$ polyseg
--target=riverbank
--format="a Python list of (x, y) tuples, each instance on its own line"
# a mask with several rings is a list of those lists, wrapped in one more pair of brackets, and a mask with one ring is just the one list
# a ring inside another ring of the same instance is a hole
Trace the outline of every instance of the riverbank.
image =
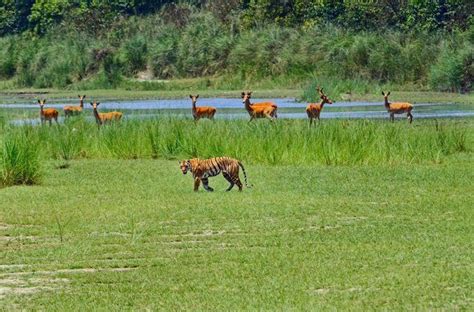
[[(103, 102), (109, 101), (145, 100), (156, 99), (155, 100), (188, 98), (189, 94), (199, 94), (201, 98), (239, 98), (242, 91), (250, 88), (242, 88), (241, 90), (224, 90), (189, 87), (177, 90), (157, 90), (143, 91), (119, 89), (87, 90), (33, 89), (35, 88), (19, 89), (0, 90), (0, 104), (29, 103), (27, 102), (36, 103), (38, 98), (46, 98), (53, 103), (71, 103), (78, 102), (77, 94), (85, 94), (90, 98), (94, 98)], [(472, 104), (474, 107), (474, 93), (461, 94), (456, 93), (425, 91), (391, 91), (391, 98), (394, 101), (399, 101), (431, 103), (449, 103)], [(291, 89), (278, 88), (278, 89), (251, 89), (255, 97), (262, 98), (292, 98), (298, 101), (303, 101), (304, 95), (304, 90), (295, 88)], [(353, 101), (383, 102), (383, 97), (378, 93), (345, 93), (335, 94), (329, 89), (324, 91), (332, 98), (336, 100)]]

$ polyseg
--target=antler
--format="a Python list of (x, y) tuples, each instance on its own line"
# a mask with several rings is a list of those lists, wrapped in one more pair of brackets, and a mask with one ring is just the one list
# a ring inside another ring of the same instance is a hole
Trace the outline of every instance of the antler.
[(323, 90), (324, 89), (319, 87), (321, 86), (318, 86), (317, 88), (317, 92), (318, 91), (320, 95), (324, 95)]

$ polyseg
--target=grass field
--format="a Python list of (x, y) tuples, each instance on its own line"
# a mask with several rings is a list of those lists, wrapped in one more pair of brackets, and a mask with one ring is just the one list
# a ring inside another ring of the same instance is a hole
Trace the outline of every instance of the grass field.
[[(0, 121), (0, 178), (10, 181), (22, 181), (36, 185), (0, 187), (0, 310), (43, 309), (61, 311), (72, 310), (163, 309), (214, 310), (311, 309), (396, 310), (419, 309), (473, 310), (473, 243), (474, 119), (417, 120), (410, 126), (405, 120), (392, 123), (382, 120), (327, 120), (309, 130), (306, 120), (279, 120), (273, 124), (264, 119), (250, 124), (246, 120), (193, 122), (188, 119), (160, 118), (143, 121), (132, 120), (98, 129), (96, 125), (80, 118), (59, 126), (10, 126), (5, 116)], [(210, 180), (214, 193), (192, 191), (192, 177), (181, 175), (177, 159), (195, 156), (204, 157), (230, 154), (243, 160), (252, 188), (226, 193), (227, 184), (222, 176)]]
[(41, 186), (20, 186), (0, 189), (1, 305), (3, 309), (83, 310), (88, 309), (321, 309), (389, 310), (424, 309), (470, 310), (474, 307), (472, 249), (473, 235), (472, 218), (473, 186), (472, 155), (460, 154), (444, 164), (427, 164), (396, 166), (287, 166), (247, 165), (248, 178), (255, 187), (243, 191), (223, 192), (227, 185), (221, 176), (210, 180), (215, 193), (192, 193), (192, 179), (180, 173), (176, 161), (152, 160), (75, 160), (67, 171), (54, 169), (55, 162), (48, 161), (44, 164), (46, 172)]

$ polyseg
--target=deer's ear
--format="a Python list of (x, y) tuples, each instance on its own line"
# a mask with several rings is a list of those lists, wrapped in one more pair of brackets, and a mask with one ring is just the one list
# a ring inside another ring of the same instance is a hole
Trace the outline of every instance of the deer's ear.
[(242, 99), (245, 95), (245, 92), (242, 92), (241, 95)]
[(383, 90), (382, 92), (381, 92), (384, 97), (385, 95), (384, 91)]
[(390, 94), (390, 90), (387, 94), (388, 97)]
[(199, 93), (197, 96), (196, 94), (196, 99), (199, 98)]
[(81, 98), (81, 95), (78, 95), (79, 98)]
[(191, 94), (188, 96), (192, 99), (193, 96)]
[(44, 99), (43, 102), (43, 104), (46, 104), (46, 99)]
[(38, 98), (38, 104), (41, 104), (41, 102)]
[(96, 105), (98, 106), (100, 103), (101, 102), (97, 102)]
[(86, 95), (83, 95), (83, 99), (87, 98), (86, 97)]

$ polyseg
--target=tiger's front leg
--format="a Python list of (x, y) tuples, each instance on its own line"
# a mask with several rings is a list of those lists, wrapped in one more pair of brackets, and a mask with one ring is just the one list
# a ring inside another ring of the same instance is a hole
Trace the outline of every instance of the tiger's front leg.
[(208, 178), (204, 178), (206, 179), (202, 179), (203, 185), (206, 190), (206, 191), (211, 192), (215, 190), (209, 186)]
[(195, 177), (194, 180), (194, 191), (197, 192), (199, 188), (200, 183), (200, 179), (199, 177)]

